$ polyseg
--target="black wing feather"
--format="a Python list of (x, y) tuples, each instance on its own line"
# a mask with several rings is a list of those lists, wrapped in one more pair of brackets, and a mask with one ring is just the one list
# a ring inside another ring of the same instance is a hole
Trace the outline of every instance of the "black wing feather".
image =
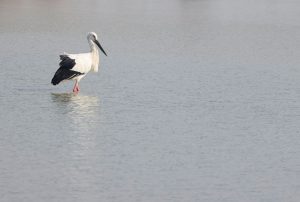
[(59, 63), (60, 67), (62, 67), (67, 69), (71, 69), (75, 66), (76, 62), (75, 64), (75, 59), (72, 59), (70, 58), (66, 55), (60, 55), (61, 62)]
[(54, 76), (51, 81), (52, 84), (55, 85), (59, 84), (60, 82), (64, 80), (68, 80), (72, 79), (77, 76), (85, 74), (83, 73), (71, 70), (75, 65), (76, 64), (75, 59), (72, 59), (70, 58), (66, 55), (60, 55), (61, 62), (59, 63), (60, 67), (56, 72)]

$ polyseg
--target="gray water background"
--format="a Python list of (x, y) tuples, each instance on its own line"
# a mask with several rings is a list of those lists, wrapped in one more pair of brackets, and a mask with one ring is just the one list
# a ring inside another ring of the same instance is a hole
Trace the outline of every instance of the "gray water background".
[[(7, 202), (53, 202), (101, 201), (190, 202), (199, 201), (218, 202), (300, 202), (300, 66), (300, 1), (290, 0), (166, 0), (40, 1), (35, 0), (21, 1), (2, 1), (0, 3), (0, 119), (0, 202)], [(89, 50), (85, 34), (90, 31), (96, 31), (108, 57), (101, 54), (100, 70), (98, 74), (89, 73), (81, 82), (81, 92), (77, 95), (70, 94), (74, 83), (67, 82), (55, 87), (49, 83), (58, 66), (59, 55), (65, 51), (71, 53), (85, 52)]]

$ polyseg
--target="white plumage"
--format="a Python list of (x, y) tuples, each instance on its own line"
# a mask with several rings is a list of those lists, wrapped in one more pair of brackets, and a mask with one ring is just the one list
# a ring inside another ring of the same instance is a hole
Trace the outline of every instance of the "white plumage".
[(90, 32), (87, 37), (89, 45), (90, 45), (91, 51), (87, 53), (73, 54), (64, 53), (63, 55), (60, 55), (61, 62), (59, 63), (60, 67), (56, 72), (51, 82), (54, 86), (65, 80), (75, 80), (75, 84), (73, 90), (73, 92), (79, 92), (79, 82), (89, 71), (98, 72), (99, 60), (99, 52), (98, 47), (106, 56), (106, 54), (99, 42), (98, 42), (96, 33), (92, 32)]

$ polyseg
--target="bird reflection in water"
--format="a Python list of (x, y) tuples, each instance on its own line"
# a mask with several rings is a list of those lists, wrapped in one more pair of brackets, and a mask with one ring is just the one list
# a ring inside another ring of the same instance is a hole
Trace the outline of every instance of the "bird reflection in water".
[(81, 132), (87, 132), (95, 126), (99, 117), (100, 109), (100, 101), (98, 97), (72, 93), (52, 93), (51, 96), (53, 102), (57, 105), (59, 113), (63, 114), (71, 121), (72, 127), (74, 131)]
[(64, 138), (66, 142), (65, 144), (65, 153), (61, 154), (62, 156), (66, 156), (67, 161), (62, 171), (70, 180), (68, 183), (72, 190), (84, 190), (91, 182), (94, 178), (91, 171), (94, 166), (95, 159), (93, 158), (97, 152), (97, 130), (100, 120), (100, 99), (96, 96), (89, 96), (80, 94), (68, 93), (56, 94), (52, 92), (51, 97), (58, 114), (57, 118), (59, 122), (59, 125), (64, 127), (63, 131)]

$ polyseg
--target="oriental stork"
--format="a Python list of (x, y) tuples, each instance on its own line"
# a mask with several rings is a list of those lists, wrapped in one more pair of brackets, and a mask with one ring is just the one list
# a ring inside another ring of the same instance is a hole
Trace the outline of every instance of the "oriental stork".
[(60, 59), (59, 68), (55, 73), (53, 78), (51, 82), (54, 86), (58, 84), (62, 81), (69, 80), (75, 80), (75, 84), (73, 90), (73, 92), (78, 93), (79, 91), (79, 82), (89, 71), (98, 72), (99, 58), (99, 54), (98, 47), (107, 57), (107, 55), (102, 47), (98, 41), (97, 33), (91, 32), (87, 34), (87, 39), (90, 46), (90, 52), (86, 53), (72, 54), (68, 54), (66, 53), (62, 55), (60, 55)]

